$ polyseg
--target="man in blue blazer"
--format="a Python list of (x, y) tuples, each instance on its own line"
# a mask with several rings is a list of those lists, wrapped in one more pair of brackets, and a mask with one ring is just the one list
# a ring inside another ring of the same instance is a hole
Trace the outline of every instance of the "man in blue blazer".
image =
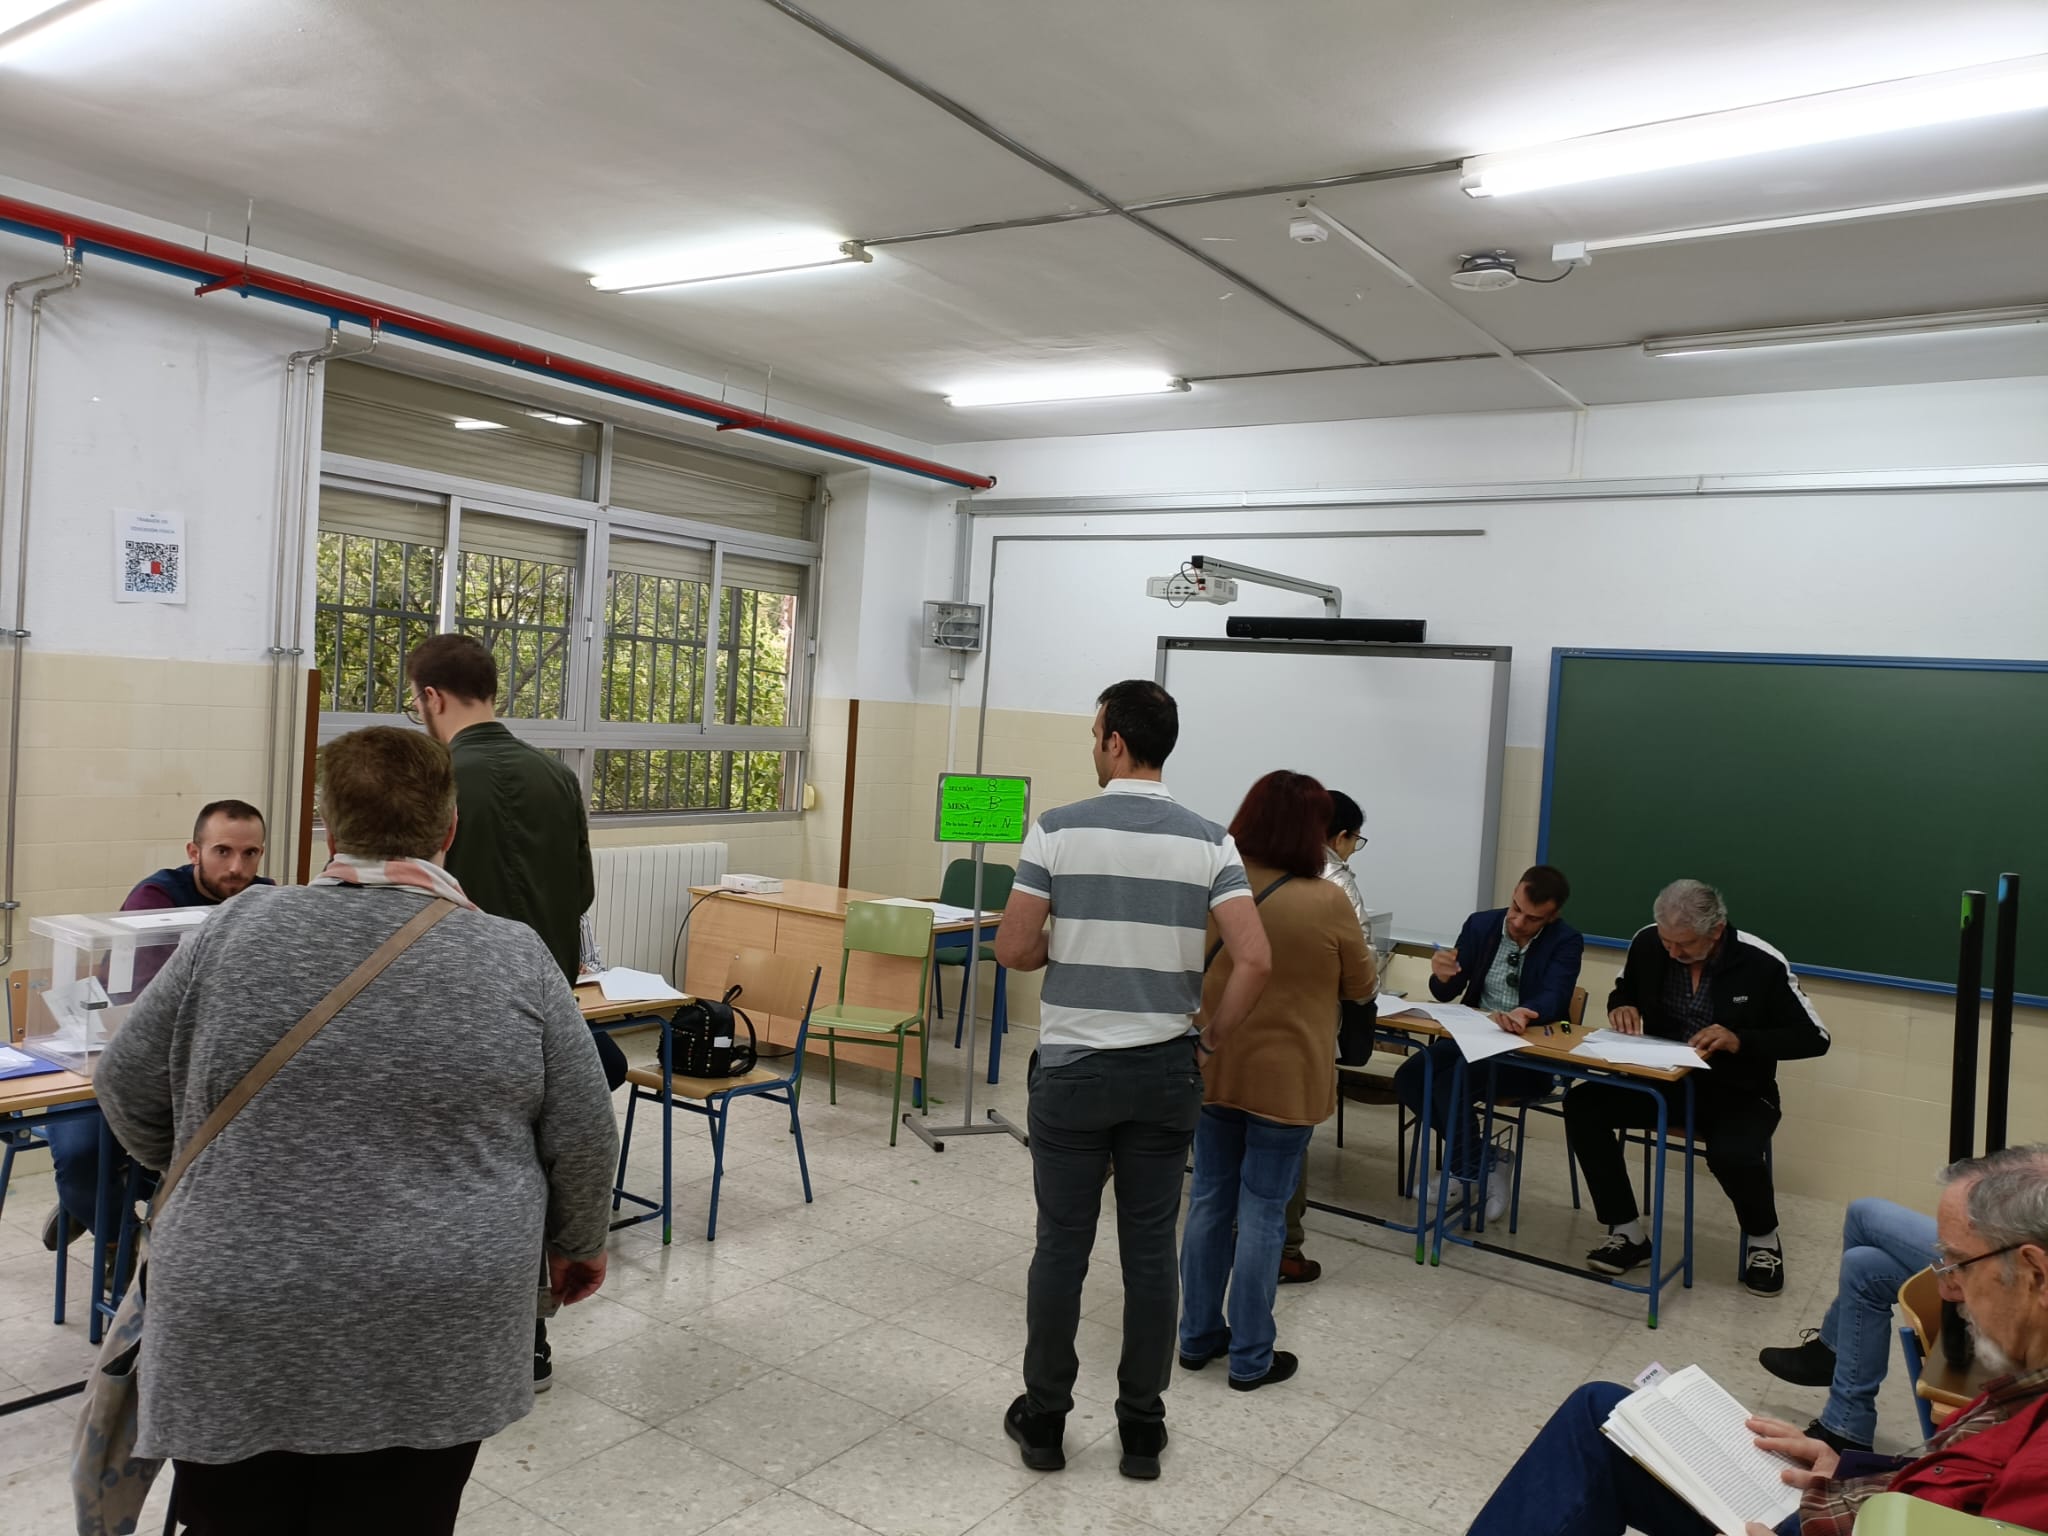
[[(1567, 1019), (1583, 956), (1583, 936), (1558, 916), (1571, 891), (1565, 875), (1554, 867), (1540, 864), (1527, 870), (1515, 887), (1508, 907), (1477, 912), (1467, 919), (1454, 946), (1434, 953), (1429, 987), (1438, 1002), (1458, 1001), (1489, 1014), (1502, 1029), (1520, 1035), (1531, 1025)], [(1414, 1113), (1422, 1106), (1425, 1054), (1433, 1058), (1432, 1123), (1440, 1134), (1455, 1128), (1450, 1158), (1452, 1176), (1469, 1182), (1480, 1178), (1481, 1131), (1476, 1108), (1485, 1101), (1486, 1072), (1468, 1073), (1468, 1103), (1460, 1109), (1451, 1102), (1458, 1052), (1456, 1042), (1444, 1038), (1406, 1060), (1394, 1076), (1398, 1097)], [(1500, 1100), (1532, 1098), (1547, 1092), (1552, 1076), (1539, 1069), (1502, 1064), (1495, 1066), (1493, 1091)], [(1486, 1220), (1495, 1220), (1506, 1211), (1510, 1190), (1509, 1178), (1488, 1178)]]

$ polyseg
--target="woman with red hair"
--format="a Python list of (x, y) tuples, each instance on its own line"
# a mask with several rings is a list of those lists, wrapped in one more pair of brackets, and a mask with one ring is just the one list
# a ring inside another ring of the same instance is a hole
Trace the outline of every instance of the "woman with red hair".
[[(1206, 1098), (1194, 1143), (1194, 1177), (1181, 1254), (1183, 1305), (1179, 1336), (1180, 1364), (1194, 1370), (1227, 1355), (1232, 1389), (1247, 1391), (1290, 1378), (1299, 1366), (1295, 1355), (1275, 1349), (1273, 1306), (1285, 1233), (1285, 1215), (1314, 1125), (1334, 1114), (1339, 999), (1374, 995), (1376, 969), (1357, 917), (1341, 889), (1322, 878), (1331, 796), (1314, 778), (1284, 770), (1267, 774), (1252, 786), (1229, 829), (1243, 860), (1273, 954), (1271, 980), (1250, 1014), (1213, 1054), (1201, 1043)], [(1213, 919), (1203, 1013), (1218, 999), (1232, 969), (1229, 957), (1217, 949)]]

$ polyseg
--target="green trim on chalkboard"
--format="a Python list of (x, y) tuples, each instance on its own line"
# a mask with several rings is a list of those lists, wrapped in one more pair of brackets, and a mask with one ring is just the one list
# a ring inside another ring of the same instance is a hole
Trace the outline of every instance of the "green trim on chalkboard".
[[(1954, 938), (1940, 912), (1960, 888), (1983, 887), (2004, 870), (2048, 867), (2048, 663), (2029, 661), (1558, 649), (1552, 656), (1538, 859), (1564, 867), (1576, 888), (1570, 917), (1592, 942), (1621, 944), (1647, 920), (1654, 891), (1681, 874), (1708, 880), (1726, 890), (1735, 922), (1786, 953), (1801, 973), (1953, 995)], [(2048, 923), (2020, 930), (2019, 1002), (2048, 1006)]]

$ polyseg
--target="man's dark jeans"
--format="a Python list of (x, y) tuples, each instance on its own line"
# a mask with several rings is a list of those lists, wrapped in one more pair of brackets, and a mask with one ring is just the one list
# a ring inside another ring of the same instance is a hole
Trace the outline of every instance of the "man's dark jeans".
[(1178, 1295), (1176, 1228), (1187, 1158), (1203, 1101), (1203, 1085), (1191, 1037), (1150, 1046), (1091, 1053), (1063, 1065), (1042, 1069), (1035, 1054), (1029, 1072), (1029, 1128), (1037, 1209), (1037, 1246), (1029, 1274), (1024, 1378), (1031, 1412), (1060, 1415), (1070, 1412), (1078, 1364), (1074, 1344), (1106, 1175), (1113, 1164), (1125, 1303), (1117, 1417), (1121, 1424), (1159, 1424), (1176, 1342)]

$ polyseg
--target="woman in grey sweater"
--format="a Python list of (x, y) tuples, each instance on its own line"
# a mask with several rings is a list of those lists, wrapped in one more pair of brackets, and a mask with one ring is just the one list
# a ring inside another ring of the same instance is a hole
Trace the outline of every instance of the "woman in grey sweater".
[(153, 1230), (140, 1380), (140, 1454), (175, 1462), (175, 1514), (197, 1536), (287, 1531), (449, 1532), (480, 1441), (531, 1411), (530, 1337), (541, 1254), (558, 1300), (578, 1301), (601, 1285), (618, 1133), (596, 1051), (558, 966), (529, 928), (476, 911), (438, 863), (454, 831), (454, 782), (446, 748), (419, 733), (374, 727), (336, 740), (320, 752), (322, 813), (335, 859), (313, 886), (254, 889), (225, 904), (175, 952), (108, 1046), (95, 1078), (100, 1103), (117, 1136), (144, 1164), (161, 1169), (265, 1052), (366, 957), (437, 895), (461, 906), (398, 957), (267, 1083), (193, 1163)]

